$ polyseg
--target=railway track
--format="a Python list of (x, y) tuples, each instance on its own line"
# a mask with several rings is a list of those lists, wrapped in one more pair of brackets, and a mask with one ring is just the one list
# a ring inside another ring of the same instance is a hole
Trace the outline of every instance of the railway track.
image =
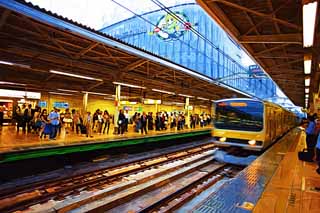
[(231, 165), (216, 162), (213, 156), (215, 149), (214, 145), (210, 143), (192, 148), (185, 149), (123, 164), (110, 168), (98, 170), (69, 178), (37, 183), (18, 189), (1, 192), (0, 196), (0, 212), (13, 212), (17, 211), (28, 212), (121, 212), (171, 212), (180, 207), (185, 203), (206, 189), (227, 176), (237, 173), (240, 169)]
[(20, 187), (13, 189), (2, 190), (0, 193), (0, 212), (12, 212), (20, 210), (25, 210), (32, 206), (50, 201), (58, 202), (65, 199), (68, 196), (74, 196), (86, 191), (91, 191), (98, 188), (104, 188), (101, 186), (115, 182), (126, 176), (158, 166), (187, 158), (212, 150), (214, 145), (210, 143), (200, 146), (166, 154), (128, 163), (105, 169), (103, 169), (69, 178), (42, 182)]

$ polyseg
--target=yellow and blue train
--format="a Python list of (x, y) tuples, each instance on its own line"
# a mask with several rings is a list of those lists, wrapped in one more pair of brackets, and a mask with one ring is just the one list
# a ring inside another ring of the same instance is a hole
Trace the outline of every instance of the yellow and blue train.
[(212, 135), (214, 138), (214, 143), (219, 146), (234, 146), (241, 147), (245, 149), (260, 151), (265, 149), (292, 128), (296, 126), (298, 121), (297, 116), (293, 113), (275, 104), (258, 100), (243, 98), (235, 98), (231, 99), (225, 99), (214, 102), (214, 127), (212, 131)]

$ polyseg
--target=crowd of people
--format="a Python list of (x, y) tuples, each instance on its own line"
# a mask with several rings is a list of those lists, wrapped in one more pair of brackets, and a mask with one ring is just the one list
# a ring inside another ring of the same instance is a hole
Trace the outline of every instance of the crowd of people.
[[(131, 116), (127, 110), (120, 110), (116, 118), (106, 110), (97, 109), (94, 113), (88, 112), (83, 115), (78, 111), (73, 109), (71, 111), (68, 109), (62, 110), (55, 108), (48, 113), (47, 109), (41, 109), (38, 105), (33, 109), (31, 104), (25, 105), (17, 106), (15, 111), (14, 120), (16, 122), (18, 133), (21, 129), (24, 132), (39, 134), (39, 138), (46, 138), (47, 135), (50, 140), (55, 140), (57, 136), (61, 134), (61, 129), (63, 128), (66, 134), (73, 133), (86, 135), (88, 137), (93, 137), (93, 133), (100, 134), (109, 134), (112, 128), (112, 134), (124, 135), (128, 130), (129, 125), (132, 126), (134, 132), (146, 134), (151, 130), (160, 131), (169, 129), (174, 130), (174, 129), (179, 130), (186, 128), (186, 117), (184, 112), (157, 112), (154, 117), (152, 112), (147, 113), (145, 112), (136, 112)], [(209, 125), (211, 122), (211, 116), (204, 113), (200, 115), (196, 114), (190, 115), (190, 128), (194, 128), (198, 125), (202, 127)]]
[(317, 114), (312, 114), (314, 115), (308, 115), (306, 120), (302, 120), (302, 125), (305, 127), (306, 137), (307, 152), (310, 154), (310, 161), (315, 161), (318, 163), (318, 167), (316, 171), (319, 175), (320, 173), (320, 118), (319, 120)]

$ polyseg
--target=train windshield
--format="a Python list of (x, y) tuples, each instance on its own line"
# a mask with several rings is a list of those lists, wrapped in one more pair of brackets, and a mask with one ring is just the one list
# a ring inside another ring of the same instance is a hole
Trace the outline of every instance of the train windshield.
[(263, 128), (263, 103), (255, 101), (247, 101), (236, 100), (232, 101), (228, 101), (220, 102), (216, 104), (215, 116), (215, 120), (214, 124), (216, 128), (223, 129), (237, 130), (244, 131), (261, 131)]

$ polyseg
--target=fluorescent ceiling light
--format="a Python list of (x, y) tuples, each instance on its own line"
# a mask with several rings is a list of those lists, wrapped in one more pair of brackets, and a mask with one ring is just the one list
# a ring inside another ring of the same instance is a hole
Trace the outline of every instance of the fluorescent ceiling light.
[(192, 96), (184, 94), (177, 94), (180, 96), (184, 97), (193, 98), (195, 96)]
[(105, 100), (115, 100), (111, 97), (104, 97)]
[(25, 65), (17, 63), (14, 63), (6, 61), (0, 61), (0, 64), (3, 64), (13, 66), (17, 66), (25, 68), (30, 68), (30, 66), (29, 65)]
[(317, 1), (314, 1), (314, 2), (306, 4), (303, 5), (303, 46), (305, 47), (309, 47), (313, 46), (314, 36), (315, 27), (316, 17), (317, 5)]
[(163, 93), (174, 95), (176, 94), (173, 92), (162, 90), (156, 89), (152, 89), (152, 91)]
[(305, 59), (304, 62), (304, 73), (307, 74), (311, 74), (311, 59)]
[(12, 100), (4, 99), (0, 99), (0, 102), (10, 102), (10, 103), (14, 101)]
[(64, 89), (56, 89), (60, 91), (67, 92), (78, 93), (79, 91), (72, 90)]
[(146, 87), (135, 85), (129, 84), (118, 82), (113, 82), (113, 84), (124, 86), (130, 87), (133, 88), (137, 88), (146, 89)]
[(305, 80), (305, 86), (308, 87), (310, 86), (310, 77), (306, 77)]
[(309, 88), (305, 88), (305, 93), (309, 93)]
[(197, 97), (197, 99), (202, 100), (210, 101), (209, 100), (209, 99), (201, 97)]
[(17, 85), (22, 86), (26, 86), (26, 84), (17, 83), (13, 82), (1, 81), (0, 80), (0, 84), (11, 85)]
[(85, 76), (74, 74), (63, 72), (54, 70), (50, 70), (50, 74), (51, 73), (62, 75), (73, 77), (78, 78), (90, 80), (99, 81), (104, 81), (101, 79), (95, 78), (87, 76)]
[[(120, 96), (120, 99), (129, 99), (131, 97), (127, 96)], [(115, 98), (117, 96), (113, 95), (111, 96)]]
[(13, 63), (5, 61), (0, 61), (0, 64), (11, 65), (15, 65)]
[(106, 96), (110, 96), (112, 94), (100, 93), (94, 92), (82, 91), (82, 93), (86, 93), (96, 95)]
[(75, 94), (62, 93), (54, 92), (53, 92), (49, 92), (49, 94), (52, 94), (66, 96), (71, 96)]

